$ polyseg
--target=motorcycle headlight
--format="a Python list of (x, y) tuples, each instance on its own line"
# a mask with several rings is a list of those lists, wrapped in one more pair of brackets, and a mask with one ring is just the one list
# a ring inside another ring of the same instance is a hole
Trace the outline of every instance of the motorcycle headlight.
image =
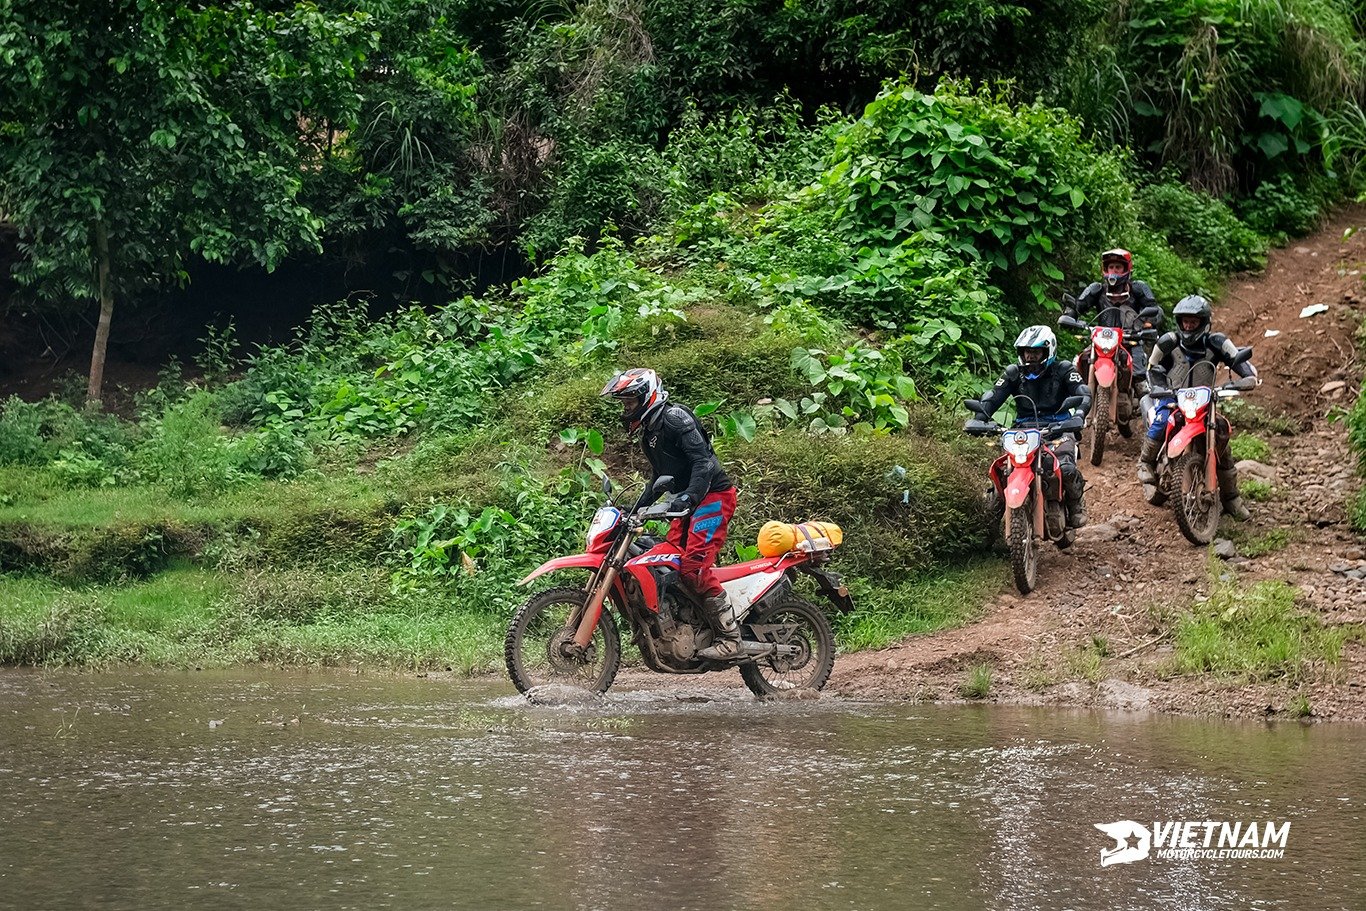
[(1040, 445), (1042, 439), (1038, 430), (1007, 430), (1002, 437), (1002, 447), (1016, 462), (1025, 462)]
[(603, 506), (596, 511), (585, 536), (585, 549), (591, 549), (596, 540), (616, 526), (620, 519), (621, 513), (617, 508), (610, 506)]
[(1194, 420), (1198, 418), (1201, 410), (1210, 403), (1212, 395), (1211, 389), (1207, 387), (1194, 387), (1177, 390), (1177, 405), (1187, 420)]
[(1113, 328), (1103, 327), (1097, 329), (1093, 335), (1093, 342), (1096, 348), (1103, 352), (1108, 353), (1113, 352), (1118, 346), (1120, 342), (1120, 333)]

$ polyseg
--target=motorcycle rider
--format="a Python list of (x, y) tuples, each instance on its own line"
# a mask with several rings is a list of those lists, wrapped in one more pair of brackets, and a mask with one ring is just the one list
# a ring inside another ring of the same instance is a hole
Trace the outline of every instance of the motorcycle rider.
[[(1128, 250), (1117, 248), (1101, 253), (1102, 281), (1091, 283), (1074, 302), (1069, 299), (1064, 306), (1064, 315), (1079, 319), (1092, 312), (1100, 314), (1095, 325), (1124, 329), (1126, 339), (1126, 349), (1131, 358), (1134, 393), (1140, 397), (1147, 392), (1147, 356), (1141, 344), (1127, 344), (1138, 340), (1140, 331), (1145, 328), (1160, 328), (1162, 320), (1156, 300), (1148, 283), (1132, 278), (1132, 255)], [(1090, 348), (1086, 347), (1079, 355), (1076, 366), (1083, 376), (1088, 375)], [(1150, 319), (1139, 315), (1150, 308), (1157, 309), (1158, 315)], [(1109, 308), (1118, 308), (1120, 313), (1104, 313)]]
[[(1081, 412), (1083, 416), (1089, 411), (1091, 400), (1090, 390), (1073, 364), (1056, 358), (1057, 341), (1053, 331), (1047, 326), (1036, 325), (1026, 328), (1014, 343), (1020, 363), (1006, 367), (1003, 375), (982, 398), (983, 414), (990, 418), (1012, 396), (1017, 397), (1016, 425), (1034, 421), (1036, 412), (1039, 422), (1050, 422), (1062, 419), (1063, 401), (1076, 395), (1082, 399)], [(1065, 434), (1050, 444), (1062, 476), (1068, 528), (1080, 528), (1086, 524), (1087, 518), (1084, 497), (1085, 482), (1076, 461), (1077, 440), (1074, 434)], [(1044, 471), (1051, 471), (1053, 467), (1045, 464)]]
[[(1169, 372), (1179, 367), (1177, 379), (1183, 383), (1195, 363), (1227, 364), (1239, 377), (1257, 377), (1257, 371), (1250, 362), (1233, 364), (1239, 349), (1226, 335), (1211, 332), (1212, 308), (1206, 299), (1198, 295), (1190, 295), (1179, 301), (1173, 311), (1176, 329), (1163, 335), (1156, 344), (1149, 364), (1154, 393), (1145, 399), (1143, 407), (1156, 406), (1155, 416), (1148, 430), (1138, 461), (1137, 473), (1147, 499), (1152, 503), (1158, 495), (1156, 461), (1162, 447), (1175, 398), (1169, 387)], [(1229, 450), (1231, 425), (1223, 415), (1216, 415), (1216, 466), (1223, 513), (1244, 521), (1251, 516), (1238, 492), (1238, 474)]]
[(659, 495), (651, 492), (655, 478), (672, 475), (676, 492), (670, 501), (670, 512), (688, 512), (688, 517), (672, 521), (667, 541), (683, 550), (680, 571), (683, 580), (700, 598), (717, 634), (714, 643), (697, 654), (709, 660), (730, 660), (741, 653), (740, 632), (723, 588), (713, 569), (727, 535), (728, 525), (736, 507), (736, 489), (721, 465), (698, 418), (690, 409), (671, 401), (654, 370), (635, 368), (613, 375), (599, 395), (616, 399), (623, 407), (622, 421), (630, 437), (639, 432), (641, 446), (654, 474), (634, 509), (642, 508)]

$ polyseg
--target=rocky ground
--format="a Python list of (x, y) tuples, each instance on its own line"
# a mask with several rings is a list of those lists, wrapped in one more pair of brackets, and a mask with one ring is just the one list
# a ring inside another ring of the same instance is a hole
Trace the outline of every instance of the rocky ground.
[[(1266, 382), (1248, 397), (1267, 413), (1235, 417), (1235, 430), (1255, 432), (1272, 446), (1265, 463), (1243, 462), (1240, 470), (1271, 485), (1270, 499), (1250, 504), (1254, 514), (1247, 524), (1224, 519), (1219, 538), (1209, 550), (1191, 545), (1179, 534), (1171, 510), (1143, 502), (1133, 471), (1139, 441), (1117, 441), (1099, 468), (1085, 466), (1091, 523), (1069, 553), (1047, 548), (1036, 592), (1021, 598), (1003, 572), (1001, 592), (975, 624), (876, 650), (840, 657), (829, 690), (842, 695), (956, 701), (971, 669), (985, 663), (992, 671), (987, 701), (1082, 705), (1247, 717), (1312, 712), (1313, 717), (1366, 721), (1366, 638), (1347, 642), (1338, 666), (1310, 666), (1297, 679), (1250, 682), (1245, 678), (1171, 675), (1172, 618), (1219, 585), (1250, 586), (1261, 580), (1281, 580), (1299, 589), (1298, 606), (1332, 626), (1366, 624), (1366, 549), (1347, 523), (1347, 507), (1359, 484), (1340, 415), (1362, 386), (1356, 332), (1366, 314), (1366, 231), (1366, 208), (1343, 210), (1315, 236), (1272, 253), (1266, 272), (1231, 282), (1216, 310), (1216, 329), (1255, 349), (1254, 360)], [(1302, 318), (1304, 308), (1321, 304), (1327, 309)]]

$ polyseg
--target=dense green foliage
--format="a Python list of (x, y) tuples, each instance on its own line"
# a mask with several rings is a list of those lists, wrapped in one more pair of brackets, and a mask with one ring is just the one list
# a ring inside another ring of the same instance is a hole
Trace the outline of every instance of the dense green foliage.
[[(1366, 141), (1362, 52), (1353, 9), (1341, 0), (1149, 0), (1120, 4), (1097, 0), (774, 3), (589, 0), (561, 5), (394, 0), (309, 4), (151, 4), (123, 0), (109, 9), (121, 28), (70, 27), (53, 6), (17, 2), (0, 10), (0, 60), (20, 74), (0, 95), (0, 206), (21, 232), (18, 275), (51, 306), (80, 306), (95, 293), (100, 236), (107, 236), (113, 292), (128, 298), (184, 277), (193, 258), (270, 267), (301, 248), (357, 260), (393, 255), (392, 307), (371, 320), (352, 301), (321, 308), (292, 337), (239, 356), (230, 328), (211, 333), (190, 384), (175, 369), (140, 399), (135, 420), (117, 419), (60, 399), (5, 402), (0, 418), (0, 582), (0, 660), (376, 660), (423, 666), (486, 664), (518, 591), (511, 582), (549, 555), (576, 549), (604, 471), (623, 482), (641, 468), (596, 392), (613, 369), (647, 363), (707, 421), (742, 493), (732, 544), (740, 556), (764, 518), (839, 520), (849, 535), (840, 557), (862, 610), (840, 622), (842, 642), (855, 648), (966, 619), (995, 566), (970, 561), (985, 543), (979, 495), (985, 449), (959, 440), (951, 413), (1004, 363), (1020, 326), (1053, 319), (1057, 298), (1094, 278), (1097, 250), (1125, 245), (1164, 305), (1262, 262), (1268, 243), (1311, 229), (1331, 202), (1356, 190)], [(166, 574), (213, 595), (178, 628), (155, 609)], [(481, 269), (510, 257), (528, 277), (483, 288)]]

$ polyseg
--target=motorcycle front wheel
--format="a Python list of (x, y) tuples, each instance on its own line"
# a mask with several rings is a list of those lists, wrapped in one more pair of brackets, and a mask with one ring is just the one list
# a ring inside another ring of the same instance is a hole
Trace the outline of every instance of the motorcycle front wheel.
[(1087, 441), (1087, 452), (1090, 463), (1094, 466), (1101, 466), (1103, 459), (1109, 430), (1111, 425), (1110, 418), (1111, 401), (1115, 392), (1114, 388), (1106, 386), (1098, 386), (1095, 401), (1091, 410), (1090, 431)]
[(1191, 448), (1181, 454), (1176, 467), (1176, 483), (1173, 492), (1176, 497), (1173, 504), (1177, 523), (1184, 537), (1193, 544), (1206, 545), (1213, 540), (1218, 528), (1221, 512), (1221, 504), (1217, 489), (1211, 489), (1206, 482), (1206, 454), (1198, 448)]
[(580, 651), (573, 642), (576, 629), (570, 623), (581, 614), (589, 594), (581, 588), (555, 588), (534, 595), (521, 605), (514, 615), (505, 638), (505, 663), (514, 684), (522, 694), (535, 687), (550, 684), (568, 685), (602, 693), (610, 687), (620, 666), (622, 646), (613, 614), (604, 607), (592, 637), (586, 647)]
[(835, 650), (834, 633), (828, 618), (818, 607), (802, 599), (789, 598), (762, 609), (747, 619), (747, 623), (792, 625), (792, 631), (781, 644), (797, 646), (797, 655), (761, 658), (740, 666), (741, 676), (748, 688), (757, 695), (763, 697), (804, 689), (821, 690), (827, 682), (833, 667)]
[(1010, 527), (1007, 541), (1015, 584), (1021, 594), (1028, 594), (1036, 587), (1039, 556), (1032, 522), (1033, 508), (1032, 497), (1010, 515)]

